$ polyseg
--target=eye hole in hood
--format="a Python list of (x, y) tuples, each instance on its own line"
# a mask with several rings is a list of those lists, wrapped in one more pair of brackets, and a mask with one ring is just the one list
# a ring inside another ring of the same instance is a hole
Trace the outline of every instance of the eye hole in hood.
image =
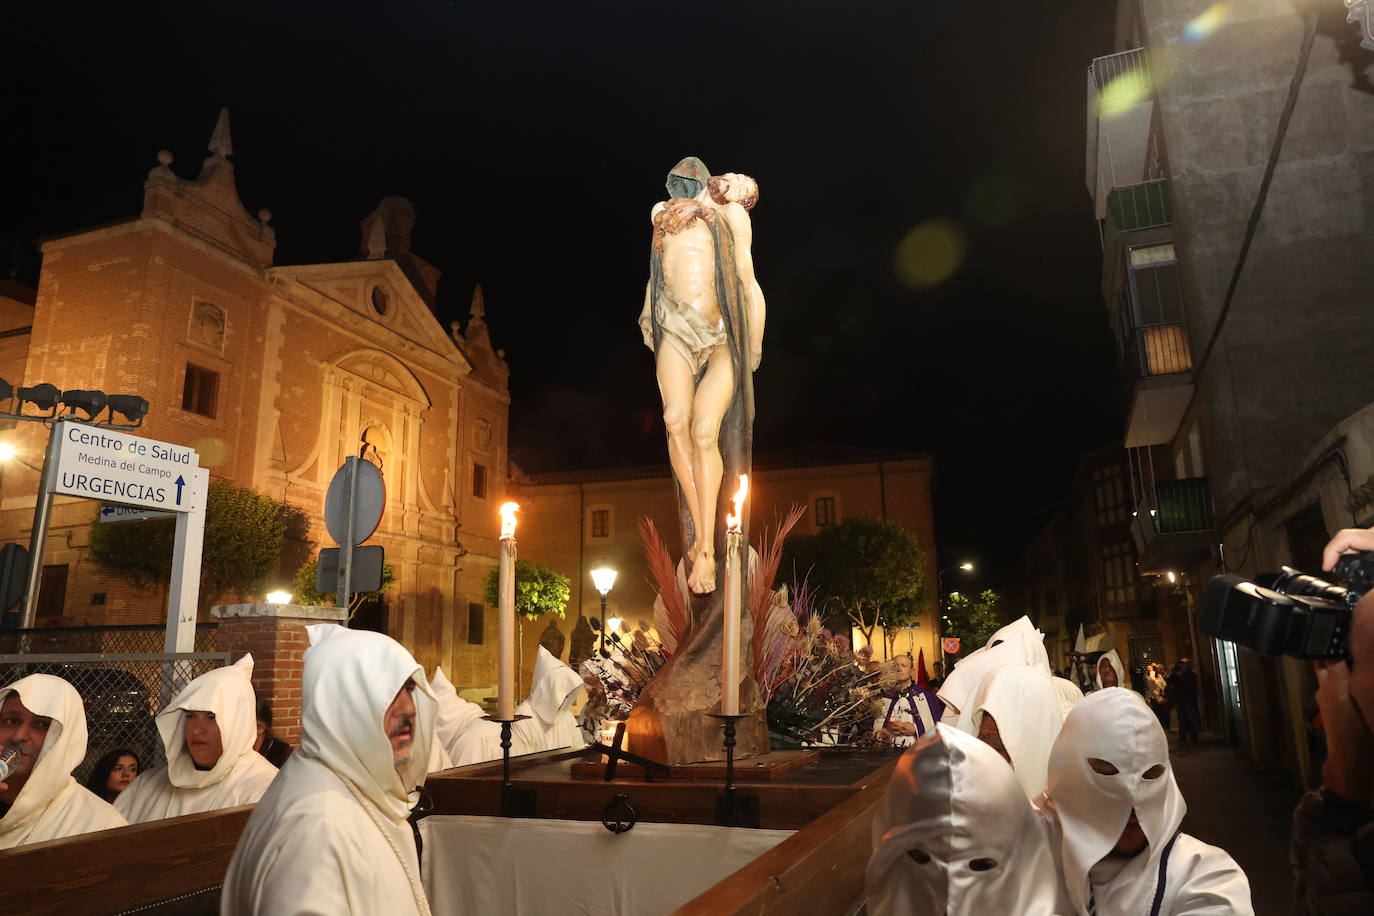
[(1117, 775), (1121, 772), (1115, 765), (1108, 761), (1098, 758), (1087, 758), (1089, 766), (1098, 774), (1112, 776)]

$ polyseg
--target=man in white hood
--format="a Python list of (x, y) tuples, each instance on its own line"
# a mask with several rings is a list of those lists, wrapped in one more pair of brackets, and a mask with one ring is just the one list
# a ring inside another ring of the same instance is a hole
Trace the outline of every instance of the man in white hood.
[(36, 673), (0, 688), (0, 747), (12, 746), (20, 749), (7, 782), (0, 782), (0, 849), (123, 826), (128, 823), (113, 807), (76, 782), (71, 773), (85, 758), (87, 747), (87, 727), (82, 699), (74, 687), (62, 678)]
[(1103, 916), (1253, 916), (1249, 884), (1245, 875), (1227, 853), (1178, 831), (1187, 807), (1171, 772), (1166, 735), (1142, 698), (1131, 690), (1110, 687), (1092, 693), (1069, 714), (1050, 754), (1048, 793), (1039, 804), (1051, 830), (1051, 839), (1075, 913)]
[(479, 705), (462, 699), (440, 667), (436, 667), (430, 686), (437, 702), (436, 724), (435, 728), (437, 743), (443, 747), (452, 766), (463, 765), (480, 762), (500, 756), (498, 731), (494, 756), (486, 756), (488, 750), (485, 742), (475, 742), (468, 737), (473, 730), (479, 731), (492, 724), (483, 720), (484, 711)]
[(947, 708), (941, 721), (970, 733), (976, 732), (970, 721), (969, 703), (980, 682), (994, 669), (1007, 665), (1027, 666), (1042, 671), (1048, 676), (1059, 700), (1061, 714), (1066, 714), (1082, 697), (1082, 692), (1066, 679), (1054, 676), (1044, 644), (1044, 636), (1025, 615), (996, 631), (984, 646), (959, 661), (939, 689), (938, 696)]
[(1004, 757), (1013, 768), (1028, 800), (1033, 801), (1045, 791), (1050, 750), (1059, 733), (1064, 717), (1050, 675), (1038, 669), (1025, 666), (1005, 666), (992, 671), (981, 681), (970, 702), (970, 723), (977, 736)]
[(517, 716), (524, 715), (530, 718), (515, 723), (512, 730), (512, 755), (520, 755), (573, 746), (582, 747), (586, 743), (570, 710), (585, 685), (581, 677), (568, 665), (555, 657), (541, 645), (538, 649), (529, 697), (516, 708)]
[(424, 782), (437, 706), (422, 669), (405, 649), (385, 635), (321, 624), (306, 628), (312, 644), (303, 658), (301, 743), (254, 811), (237, 846), (222, 888), (221, 913), (230, 914), (425, 914), (429, 913), (410, 824), (408, 793)]
[(1094, 666), (1096, 690), (1101, 690), (1108, 687), (1119, 687), (1130, 689), (1130, 684), (1126, 679), (1124, 665), (1117, 651), (1113, 649), (1101, 655)]
[(116, 807), (131, 824), (256, 803), (277, 775), (277, 768), (252, 749), (256, 738), (256, 697), (251, 681), (254, 660), (247, 654), (235, 664), (219, 668), (193, 679), (156, 718), (168, 765), (142, 772), (117, 799)]
[(867, 910), (873, 916), (903, 916), (915, 914), (1048, 916), (1065, 911), (1057, 906), (1061, 897), (1060, 884), (1044, 831), (1009, 767), (990, 747), (963, 732), (940, 723), (899, 759), (873, 827), (874, 845), (866, 876)]

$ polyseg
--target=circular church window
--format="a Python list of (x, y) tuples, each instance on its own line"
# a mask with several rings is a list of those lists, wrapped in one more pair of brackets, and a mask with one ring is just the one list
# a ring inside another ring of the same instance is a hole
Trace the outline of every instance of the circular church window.
[(379, 315), (385, 315), (389, 307), (389, 302), (387, 294), (380, 286), (375, 286), (371, 292), (371, 302), (374, 309)]

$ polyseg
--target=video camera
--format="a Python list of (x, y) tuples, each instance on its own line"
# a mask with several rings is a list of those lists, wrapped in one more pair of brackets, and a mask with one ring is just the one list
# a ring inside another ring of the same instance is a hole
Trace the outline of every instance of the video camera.
[(1244, 645), (1260, 654), (1271, 656), (1283, 655), (1304, 659), (1348, 659), (1348, 642), (1353, 610), (1358, 601), (1374, 586), (1374, 552), (1363, 552), (1342, 556), (1331, 573), (1332, 583), (1285, 566), (1281, 573), (1261, 574), (1252, 581), (1235, 575), (1214, 576), (1206, 587), (1199, 625), (1209, 635)]

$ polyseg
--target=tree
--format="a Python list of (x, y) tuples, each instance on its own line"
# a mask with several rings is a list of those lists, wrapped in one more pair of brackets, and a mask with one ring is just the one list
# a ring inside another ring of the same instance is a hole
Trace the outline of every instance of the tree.
[[(293, 595), (301, 604), (319, 606), (333, 606), (337, 599), (337, 592), (321, 592), (316, 589), (318, 570), (318, 557), (310, 559), (298, 568), (293, 578)], [(381, 588), (375, 591), (353, 592), (350, 597), (349, 617), (350, 621), (363, 603), (373, 597), (378, 596), (395, 582), (394, 569), (389, 559), (384, 557), (381, 575)]]
[(988, 589), (975, 596), (955, 592), (948, 596), (945, 614), (946, 618), (944, 630), (944, 636), (961, 638), (960, 657), (986, 644), (995, 631), (1003, 625), (999, 614), (1000, 597), (995, 591)]
[(891, 629), (912, 623), (920, 614), (928, 597), (924, 553), (916, 537), (899, 524), (862, 515), (823, 529), (815, 535), (793, 535), (786, 540), (777, 585), (806, 581), (815, 594), (817, 604), (829, 613), (842, 613), (858, 627), (870, 645), (874, 628), (881, 622)]
[[(556, 614), (561, 620), (566, 614), (566, 608), (571, 596), (570, 579), (545, 566), (517, 559), (515, 570), (515, 613), (526, 620), (534, 621), (549, 613)], [(484, 599), (488, 606), (494, 607), (499, 605), (499, 568), (493, 566), (484, 582)]]
[[(303, 516), (300, 510), (251, 489), (238, 486), (226, 480), (211, 480), (208, 490), (200, 576), (202, 605), (231, 592), (243, 601), (274, 573), (288, 541), (287, 532), (301, 529)], [(140, 587), (165, 586), (170, 579), (175, 526), (175, 518), (122, 523), (92, 522), (89, 545), (91, 558), (99, 567)]]

